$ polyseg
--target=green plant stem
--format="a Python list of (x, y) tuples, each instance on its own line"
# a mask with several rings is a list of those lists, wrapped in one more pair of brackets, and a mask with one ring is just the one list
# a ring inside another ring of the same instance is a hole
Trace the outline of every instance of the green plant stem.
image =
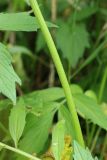
[(89, 124), (87, 118), (86, 121), (86, 135), (87, 139), (86, 139), (88, 143), (89, 131)]
[(92, 125), (90, 136), (88, 138), (88, 146), (90, 146), (94, 135), (96, 129), (96, 125), (94, 125), (96, 124)]
[(93, 88), (97, 82), (98, 79), (100, 75), (102, 67), (102, 63), (100, 63), (97, 70), (94, 80), (93, 85), (92, 83)]
[(101, 128), (99, 127), (96, 133), (94, 140), (93, 140), (91, 148), (91, 153), (93, 151), (96, 145), (96, 143), (98, 139), (99, 135), (101, 131)]
[(71, 92), (70, 87), (67, 80), (62, 64), (60, 59), (56, 48), (54, 42), (50, 33), (44, 19), (40, 10), (39, 7), (37, 0), (30, 0), (30, 3), (36, 17), (40, 26), (42, 32), (44, 36), (45, 40), (47, 44), (51, 55), (53, 60), (59, 76), (62, 86), (64, 90), (67, 101), (68, 106), (70, 111), (72, 120), (72, 124), (74, 128), (75, 134), (75, 138), (78, 142), (80, 145), (84, 147), (84, 142), (82, 133), (79, 121), (76, 110), (73, 98)]
[[(104, 91), (105, 85), (106, 85), (107, 77), (107, 66), (104, 71), (101, 83), (99, 93), (98, 100), (100, 104), (101, 102)], [(101, 131), (101, 128), (99, 127), (96, 132), (95, 139), (94, 137), (93, 143), (91, 149), (92, 152), (93, 150), (94, 149), (97, 142), (97, 140)]]
[(100, 159), (102, 160), (104, 155), (107, 148), (107, 132), (106, 135), (104, 139), (104, 142), (103, 147), (101, 153)]
[(0, 143), (0, 147), (3, 148), (7, 149), (8, 150), (12, 151), (21, 155), (27, 158), (34, 160), (40, 160), (40, 159), (33, 156), (25, 152), (20, 150), (7, 145), (1, 142)]
[[(101, 84), (99, 94), (99, 101), (103, 100), (102, 99), (103, 93), (104, 93), (104, 89), (106, 84), (107, 78), (107, 66), (104, 71), (104, 72)], [(107, 143), (107, 133), (104, 139), (104, 145), (101, 153), (101, 157), (100, 158), (102, 159), (104, 154)]]
[(104, 90), (107, 78), (107, 66), (104, 71), (104, 72), (101, 84), (99, 92), (99, 98), (98, 96), (99, 102), (101, 102)]

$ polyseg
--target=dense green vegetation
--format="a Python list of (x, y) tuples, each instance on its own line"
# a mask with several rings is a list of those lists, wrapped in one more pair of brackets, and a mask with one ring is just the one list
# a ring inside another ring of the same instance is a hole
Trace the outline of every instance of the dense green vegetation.
[(0, 160), (82, 160), (107, 160), (107, 1), (105, 0), (20, 0), (4, 0), (0, 2), (0, 93)]

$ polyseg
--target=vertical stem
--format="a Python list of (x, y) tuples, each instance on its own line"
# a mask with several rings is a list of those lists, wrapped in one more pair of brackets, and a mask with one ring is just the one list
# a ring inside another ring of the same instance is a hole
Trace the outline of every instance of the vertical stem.
[(107, 132), (106, 135), (104, 139), (103, 147), (101, 152), (100, 159), (102, 160), (105, 153), (106, 153), (107, 149)]
[(40, 26), (42, 32), (44, 36), (45, 40), (47, 44), (51, 55), (53, 60), (59, 76), (62, 86), (64, 90), (67, 101), (68, 106), (71, 114), (72, 122), (74, 129), (75, 133), (75, 137), (79, 144), (84, 147), (84, 142), (81, 129), (80, 126), (79, 121), (76, 110), (73, 98), (71, 92), (70, 87), (67, 80), (62, 64), (60, 59), (56, 48), (51, 35), (46, 24), (38, 5), (37, 0), (30, 0), (30, 3), (36, 17)]
[(93, 151), (96, 145), (99, 135), (101, 131), (101, 128), (99, 127), (94, 138), (91, 148), (91, 153)]
[(107, 76), (107, 66), (104, 71), (104, 72), (101, 84), (99, 92), (99, 99), (98, 97), (99, 101), (100, 102), (101, 102), (104, 90), (105, 84), (106, 84)]
[[(99, 99), (101, 102), (103, 94), (106, 83), (107, 79), (107, 65), (106, 68), (105, 68), (102, 80), (99, 93)], [(104, 139), (104, 143), (103, 147), (100, 158), (102, 159), (104, 155), (105, 150), (107, 145), (107, 132)]]
[(86, 121), (86, 141), (88, 145), (88, 143), (89, 131), (89, 124), (87, 118)]
[(51, 4), (51, 8), (52, 20), (54, 23), (56, 21), (57, 11), (57, 0), (52, 0)]
[(95, 134), (96, 126), (94, 123), (91, 128), (91, 132), (88, 138), (88, 146), (90, 146), (94, 135)]

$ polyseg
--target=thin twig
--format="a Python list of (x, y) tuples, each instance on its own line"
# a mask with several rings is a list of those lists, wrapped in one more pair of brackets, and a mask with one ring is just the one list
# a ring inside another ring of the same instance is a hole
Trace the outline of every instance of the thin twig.
[(40, 159), (33, 156), (23, 151), (12, 147), (5, 144), (1, 142), (0, 143), (0, 147), (3, 148), (7, 149), (8, 150), (12, 151), (21, 155), (30, 159), (35, 160), (40, 160)]

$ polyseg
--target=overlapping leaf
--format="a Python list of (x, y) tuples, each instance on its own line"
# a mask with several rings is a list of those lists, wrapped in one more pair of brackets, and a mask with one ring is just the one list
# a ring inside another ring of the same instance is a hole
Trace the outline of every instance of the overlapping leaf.
[(14, 70), (11, 64), (12, 59), (6, 47), (1, 43), (0, 44), (0, 92), (2, 93), (9, 98), (15, 103), (16, 103), (16, 95), (15, 84), (16, 82), (20, 84), (21, 84), (21, 81), (17, 75), (14, 71)]
[(62, 120), (58, 122), (54, 128), (52, 134), (52, 149), (54, 156), (56, 160), (61, 160), (61, 156), (64, 149), (64, 142), (65, 128), (65, 124), (64, 120)]
[[(103, 111), (100, 105), (99, 105), (91, 98), (90, 98), (83, 94), (81, 90), (79, 89), (80, 90), (75, 89), (75, 85), (72, 89), (73, 93), (73, 98), (74, 98), (77, 110), (77, 111), (82, 117), (90, 120), (91, 122), (96, 124), (102, 128), (106, 130), (107, 130), (107, 117)], [(28, 108), (36, 114), (37, 112), (37, 114), (42, 111), (44, 111), (44, 107), (42, 107), (42, 105), (49, 106), (49, 105), (52, 106), (49, 103), (53, 101), (55, 101), (59, 100), (64, 99), (64, 93), (62, 89), (60, 88), (50, 88), (52, 89), (47, 89), (40, 91), (36, 91), (27, 95), (25, 95), (23, 96), (26, 106), (28, 106)], [(0, 104), (0, 108), (1, 110), (10, 104), (9, 103), (8, 101), (1, 101)], [(67, 119), (67, 121), (70, 116), (67, 117), (67, 114), (69, 114), (69, 111), (63, 111), (61, 112), (62, 116), (64, 115)], [(50, 107), (49, 109), (50, 111), (50, 108), (54, 108), (55, 107)], [(57, 104), (59, 103), (53, 104), (57, 106)], [(59, 107), (56, 107), (56, 108), (57, 109)], [(69, 124), (66, 125), (69, 126)], [(71, 133), (71, 131), (68, 132)], [(61, 109), (63, 110), (62, 107)]]
[(94, 159), (91, 154), (89, 150), (87, 149), (82, 148), (75, 140), (74, 142), (74, 160), (99, 160), (96, 158)]
[[(21, 141), (20, 142), (19, 147), (20, 149), (25, 151), (31, 154), (37, 154), (39, 153), (44, 149), (46, 141), (47, 141), (49, 133), (49, 129), (50, 129), (52, 122), (54, 113), (53, 115), (53, 113), (50, 113), (46, 114), (42, 116), (37, 116), (31, 115), (31, 114), (27, 116), (27, 123), (25, 128), (24, 135)], [(26, 158), (20, 156), (19, 155), (18, 160), (26, 160)]]
[(94, 122), (93, 123), (98, 125), (102, 128), (106, 130), (107, 130), (107, 117), (103, 111), (100, 105), (97, 104), (93, 99), (88, 97), (83, 94), (75, 94), (74, 97), (75, 102), (78, 113), (83, 117), (92, 121), (90, 122)]
[(58, 48), (62, 51), (64, 59), (65, 57), (73, 68), (74, 67), (75, 67), (79, 59), (83, 56), (85, 48), (89, 47), (88, 33), (87, 32), (84, 26), (85, 25), (75, 25), (75, 27), (73, 27), (67, 24), (63, 23), (63, 24), (58, 30), (56, 37), (57, 44)]
[(18, 142), (23, 132), (25, 125), (25, 123), (26, 113), (24, 104), (22, 100), (20, 100), (15, 107), (12, 108), (9, 119), (9, 127), (10, 133), (14, 141), (16, 148), (18, 144)]
[(94, 6), (89, 6), (87, 7), (82, 9), (77, 12), (76, 16), (76, 20), (80, 21), (88, 18), (94, 14), (98, 11), (98, 7)]
[(64, 105), (60, 107), (59, 112), (59, 119), (64, 119), (65, 121), (65, 134), (67, 135), (71, 135), (72, 138), (73, 136), (74, 140), (76, 138), (75, 135), (73, 127), (70, 113), (67, 107), (67, 106)]
[[(29, 12), (21, 12), (17, 13), (1, 13), (0, 16), (0, 30), (11, 31), (38, 31), (36, 30), (40, 27), (39, 26), (37, 22), (35, 17), (31, 16), (30, 16)], [(48, 22), (47, 22), (48, 27), (55, 27), (57, 26), (52, 24)]]

